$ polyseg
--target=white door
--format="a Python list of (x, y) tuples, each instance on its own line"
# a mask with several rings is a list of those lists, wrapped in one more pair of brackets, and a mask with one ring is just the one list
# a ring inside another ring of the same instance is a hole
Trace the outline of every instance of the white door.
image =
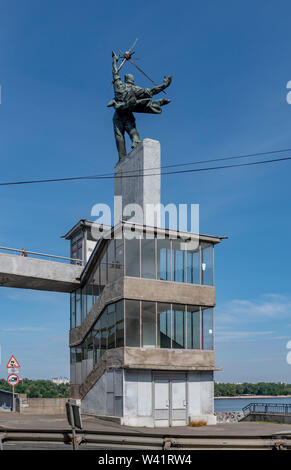
[(183, 426), (187, 425), (187, 411), (186, 388), (186, 382), (185, 377), (178, 378), (180, 379), (175, 378), (171, 379), (171, 384), (170, 417), (171, 417), (170, 424), (172, 426)]
[(155, 378), (154, 385), (154, 412), (155, 426), (162, 427), (168, 427), (170, 424), (170, 417), (169, 412), (170, 408), (169, 395), (169, 379), (159, 378)]

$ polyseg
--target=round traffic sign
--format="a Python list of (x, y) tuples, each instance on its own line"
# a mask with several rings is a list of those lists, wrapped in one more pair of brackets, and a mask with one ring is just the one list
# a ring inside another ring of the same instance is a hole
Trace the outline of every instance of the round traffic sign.
[(19, 377), (15, 374), (10, 374), (7, 378), (7, 383), (12, 386), (16, 386), (19, 382)]

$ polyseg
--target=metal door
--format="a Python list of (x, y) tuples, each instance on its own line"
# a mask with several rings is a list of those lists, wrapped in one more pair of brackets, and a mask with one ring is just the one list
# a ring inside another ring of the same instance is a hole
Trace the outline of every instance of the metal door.
[(170, 412), (170, 426), (185, 426), (187, 423), (187, 410), (186, 387), (186, 379), (182, 377), (178, 379), (177, 378), (171, 379), (171, 389)]
[(170, 374), (172, 375), (167, 377), (162, 375), (155, 376), (154, 381), (154, 412), (155, 426), (159, 427), (160, 426), (183, 426), (187, 425), (187, 387), (186, 389), (187, 382), (185, 374)]
[(170, 424), (170, 417), (169, 388), (169, 379), (156, 377), (154, 383), (154, 413), (155, 425), (159, 427), (168, 427)]

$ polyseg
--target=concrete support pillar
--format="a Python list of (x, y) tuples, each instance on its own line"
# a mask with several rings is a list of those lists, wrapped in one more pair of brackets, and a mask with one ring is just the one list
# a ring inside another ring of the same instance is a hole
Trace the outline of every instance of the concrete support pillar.
[(115, 166), (115, 170), (114, 193), (115, 197), (114, 204), (114, 225), (116, 225), (122, 220), (126, 220), (135, 223), (153, 226), (160, 226), (160, 209), (161, 187), (160, 167), (161, 163), (160, 146), (159, 140), (145, 139)]

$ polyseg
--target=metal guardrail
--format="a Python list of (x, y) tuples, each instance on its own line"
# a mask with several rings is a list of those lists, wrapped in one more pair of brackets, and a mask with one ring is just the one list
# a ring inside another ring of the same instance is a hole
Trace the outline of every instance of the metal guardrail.
[(0, 246), (0, 250), (16, 252), (25, 257), (29, 254), (34, 256), (52, 258), (62, 260), (70, 261), (74, 263), (74, 264), (83, 265), (83, 260), (79, 259), (73, 258), (64, 257), (56, 255), (42, 253), (24, 250), (25, 249), (19, 249), (11, 248)]
[(259, 403), (255, 402), (255, 403), (252, 402), (242, 408), (245, 417), (249, 414), (258, 413), (272, 414), (291, 415), (291, 404), (266, 403)]
[(159, 434), (106, 431), (76, 430), (76, 436), (74, 440), (72, 431), (67, 429), (63, 430), (17, 429), (6, 429), (2, 428), (0, 431), (0, 450), (5, 449), (5, 443), (27, 443), (68, 444), (73, 446), (73, 442), (77, 443), (77, 449), (80, 445), (86, 447), (118, 449), (130, 450), (134, 449), (159, 450), (229, 449), (240, 450), (255, 449), (276, 450), (287, 449), (291, 450), (291, 433), (277, 433), (269, 436), (233, 435), (235, 436), (224, 435), (218, 436), (212, 435), (208, 436), (178, 435), (159, 435)]

